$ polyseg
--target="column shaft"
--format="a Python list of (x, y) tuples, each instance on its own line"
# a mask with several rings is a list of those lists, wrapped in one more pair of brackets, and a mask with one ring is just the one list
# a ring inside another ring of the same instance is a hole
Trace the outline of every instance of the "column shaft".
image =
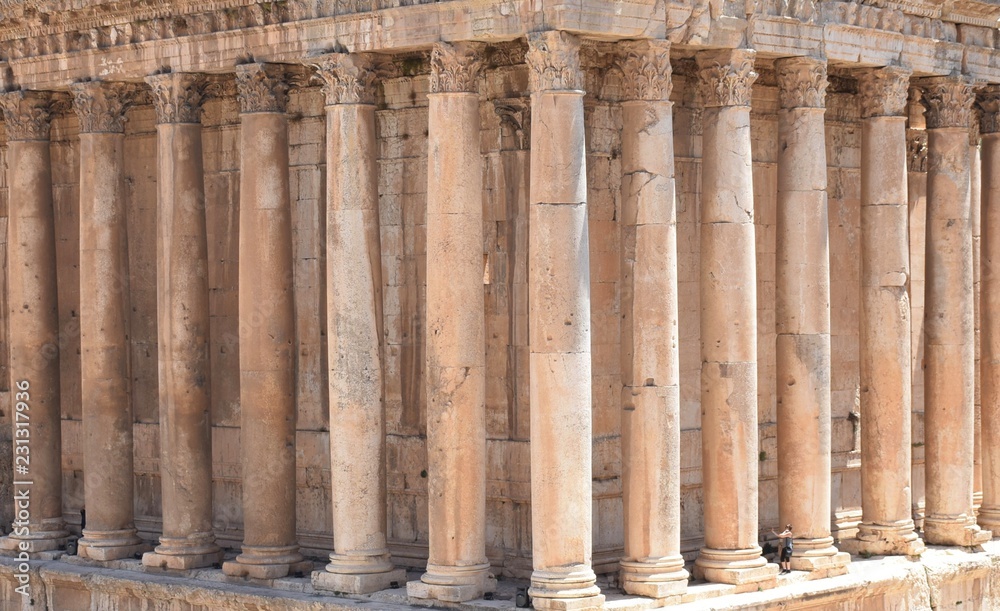
[(981, 393), (981, 321), (982, 317), (981, 304), (981, 247), (982, 207), (981, 188), (982, 184), (980, 138), (977, 122), (974, 118), (969, 130), (970, 180), (970, 218), (972, 237), (973, 292), (975, 353), (974, 386), (974, 441), (973, 454), (974, 462), (972, 499), (974, 512), (977, 514), (982, 502)]

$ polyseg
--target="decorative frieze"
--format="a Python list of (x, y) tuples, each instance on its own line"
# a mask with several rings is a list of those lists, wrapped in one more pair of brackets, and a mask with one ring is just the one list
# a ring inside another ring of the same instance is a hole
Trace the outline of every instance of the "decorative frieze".
[(583, 74), (580, 64), (580, 41), (576, 36), (562, 31), (547, 31), (528, 35), (528, 51), (524, 57), (529, 69), (529, 89), (533, 92), (560, 90), (578, 91), (583, 89)]
[(977, 106), (980, 111), (980, 117), (979, 128), (980, 134), (988, 134), (1000, 132), (1000, 85), (990, 85), (979, 91), (977, 98)]
[(372, 57), (368, 54), (331, 53), (317, 58), (310, 63), (316, 68), (316, 74), (323, 83), (322, 90), (326, 97), (326, 105), (349, 104), (375, 104), (375, 89), (376, 69)]
[(900, 116), (904, 114), (906, 109), (908, 94), (910, 70), (899, 67), (886, 67), (879, 69), (870, 69), (862, 71), (858, 77), (858, 89), (861, 107), (862, 118), (867, 118), (883, 116)]
[(46, 92), (18, 91), (13, 91), (0, 94), (0, 105), (2, 109), (7, 131), (7, 139), (24, 141), (31, 140), (48, 140), (50, 131), (50, 120), (52, 112), (52, 95)]
[(285, 111), (288, 98), (287, 94), (288, 86), (282, 68), (271, 64), (254, 63), (236, 66), (237, 97), (241, 114), (254, 113), (281, 113)]
[(162, 124), (173, 123), (200, 123), (201, 103), (205, 93), (205, 80), (201, 75), (188, 73), (172, 73), (148, 76), (145, 80), (150, 85), (158, 123)]
[(907, 129), (907, 164), (909, 172), (926, 172), (927, 168), (928, 148), (926, 131), (922, 129)]
[(114, 82), (88, 81), (71, 85), (70, 89), (74, 98), (73, 107), (79, 119), (81, 133), (124, 132), (126, 118), (125, 113), (135, 100), (136, 86), (130, 83)]
[(462, 43), (450, 44), (441, 42), (434, 45), (431, 54), (431, 68), (429, 86), (429, 93), (478, 92), (478, 80), (482, 64), (482, 46), (471, 43)]
[(699, 89), (704, 107), (737, 106), (749, 106), (751, 102), (752, 86), (759, 75), (754, 70), (755, 51), (748, 49), (733, 49), (729, 50), (699, 52), (696, 57), (698, 67)]
[(777, 60), (775, 64), (781, 107), (786, 109), (795, 108), (825, 108), (825, 97), (828, 84), (826, 62), (818, 59), (805, 57), (797, 57)]
[(972, 106), (975, 100), (971, 82), (965, 77), (931, 77), (920, 80), (923, 90), (922, 102), (925, 108), (925, 116), (928, 129), (956, 127), (968, 129), (972, 116)]
[(669, 100), (672, 90), (672, 70), (670, 58), (670, 42), (665, 40), (645, 40), (641, 41), (627, 41), (620, 44), (621, 55), (616, 62), (623, 74), (622, 93), (622, 100)]

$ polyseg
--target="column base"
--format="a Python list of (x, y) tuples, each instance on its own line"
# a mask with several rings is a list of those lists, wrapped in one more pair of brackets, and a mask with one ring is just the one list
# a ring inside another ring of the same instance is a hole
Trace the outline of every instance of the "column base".
[(987, 530), (982, 530), (976, 523), (974, 518), (964, 515), (958, 518), (943, 518), (929, 515), (924, 518), (924, 538), (927, 543), (938, 545), (948, 545), (970, 547), (978, 546), (992, 539), (992, 533)]
[(994, 538), (1000, 536), (1000, 506), (993, 506), (985, 505), (981, 506), (977, 518), (977, 523), (982, 529), (991, 531)]
[(312, 572), (314, 568), (313, 562), (304, 560), (302, 556), (298, 551), (298, 545), (277, 547), (244, 546), (240, 555), (234, 560), (223, 563), (222, 569), (224, 574), (228, 576), (249, 578), (263, 580), (272, 580), (298, 573), (308, 574)]
[(398, 587), (406, 584), (406, 570), (401, 568), (379, 573), (350, 574), (331, 572), (329, 565), (325, 570), (313, 571), (311, 581), (314, 589), (336, 593), (351, 594), (368, 594)]
[(832, 536), (815, 539), (794, 539), (794, 551), (790, 561), (791, 570), (821, 573), (816, 576), (830, 577), (847, 573), (847, 566), (851, 560), (850, 554), (840, 551), (834, 546)]
[(496, 587), (496, 580), (489, 572), (490, 566), (488, 563), (464, 567), (445, 566), (428, 564), (427, 569), (419, 581), (407, 582), (407, 597), (418, 601), (436, 601), (458, 603), (481, 598), (484, 593), (494, 591)]
[(775, 564), (769, 564), (761, 555), (762, 551), (759, 546), (753, 548), (740, 550), (722, 550), (707, 548), (702, 548), (695, 562), (695, 576), (706, 581), (741, 586), (753, 584), (763, 588), (771, 588), (776, 584), (779, 567)]
[(682, 595), (686, 592), (689, 575), (684, 568), (684, 562), (682, 557), (677, 557), (644, 559), (636, 561), (620, 560), (620, 576), (622, 588), (626, 593), (660, 600)]
[(29, 555), (61, 550), (65, 549), (70, 534), (66, 531), (47, 531), (39, 533), (32, 531), (28, 537), (19, 537), (12, 535), (0, 537), (0, 550), (12, 552), (27, 552)]
[(925, 545), (914, 531), (913, 522), (909, 520), (892, 525), (860, 524), (858, 528), (858, 536), (854, 539), (846, 539), (840, 542), (840, 549), (846, 552), (857, 555), (878, 555), (919, 556), (925, 549)]
[(602, 609), (606, 598), (596, 585), (596, 576), (591, 566), (582, 564), (544, 570), (540, 569), (534, 570), (531, 576), (531, 586), (528, 591), (534, 609), (542, 610), (575, 611), (586, 611)]
[(93, 560), (104, 562), (134, 557), (145, 552), (150, 551), (152, 546), (143, 542), (137, 535), (137, 531), (133, 528), (116, 531), (99, 531), (83, 530), (83, 536), (77, 543), (77, 556)]
[(147, 567), (180, 570), (187, 570), (214, 566), (222, 561), (223, 553), (215, 543), (214, 533), (195, 533), (187, 537), (160, 537), (160, 544), (154, 550), (143, 555), (142, 564)]

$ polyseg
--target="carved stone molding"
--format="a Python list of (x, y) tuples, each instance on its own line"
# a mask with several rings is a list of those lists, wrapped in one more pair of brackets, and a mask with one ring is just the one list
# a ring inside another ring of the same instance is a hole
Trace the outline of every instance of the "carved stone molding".
[(429, 86), (429, 93), (441, 93), (478, 92), (478, 80), (482, 64), (483, 46), (472, 43), (458, 43), (452, 44), (440, 42), (434, 44), (431, 54), (431, 68)]
[(286, 81), (283, 68), (272, 64), (253, 63), (236, 66), (237, 97), (240, 107), (241, 114), (256, 113), (284, 113), (288, 99), (287, 92), (289, 87)]
[(885, 116), (903, 116), (906, 109), (909, 85), (910, 70), (898, 67), (886, 67), (884, 68), (863, 70), (858, 76), (858, 86), (862, 118), (867, 118)]
[(52, 95), (45, 92), (23, 91), (15, 91), (0, 94), (0, 103), (5, 121), (8, 141), (48, 140), (50, 131), (52, 110)]
[(927, 135), (926, 131), (922, 129), (908, 129), (906, 133), (907, 143), (907, 164), (909, 172), (926, 172), (928, 152)]
[(972, 105), (975, 99), (971, 82), (965, 77), (930, 77), (921, 79), (919, 83), (923, 90), (922, 102), (925, 108), (925, 116), (928, 129), (943, 128), (963, 128), (968, 129), (972, 116)]
[(531, 92), (554, 91), (564, 90), (579, 91), (583, 89), (584, 77), (580, 63), (580, 41), (576, 36), (562, 31), (547, 31), (528, 35), (528, 51), (524, 57), (529, 69), (529, 88)]
[(980, 115), (979, 130), (980, 134), (990, 134), (1000, 132), (1000, 86), (996, 85), (991, 85), (982, 89), (977, 96), (977, 105), (980, 110)]
[(759, 75), (753, 69), (756, 52), (748, 49), (729, 49), (725, 50), (698, 52), (696, 58), (698, 67), (699, 89), (704, 107), (741, 106), (749, 106), (751, 102), (752, 86)]
[(824, 108), (826, 91), (828, 84), (826, 62), (818, 59), (805, 57), (795, 57), (776, 60), (775, 64), (781, 107), (786, 109), (797, 108)]
[(135, 100), (136, 86), (128, 83), (114, 82), (90, 81), (74, 84), (70, 87), (74, 97), (73, 107), (79, 119), (81, 133), (99, 133), (103, 132), (120, 133), (124, 131), (126, 117), (125, 113)]
[(158, 123), (162, 124), (175, 123), (199, 123), (201, 106), (205, 91), (206, 81), (202, 75), (189, 73), (173, 73), (148, 76), (145, 80), (150, 85)]
[(645, 40), (641, 41), (626, 41), (619, 44), (621, 54), (616, 63), (623, 73), (622, 92), (622, 100), (668, 101), (672, 92), (672, 67), (670, 57), (670, 42), (663, 40)]
[(499, 119), (501, 140), (500, 145), (500, 150), (528, 150), (530, 141), (530, 114), (531, 106), (528, 100), (520, 98), (493, 99), (494, 110)]
[(321, 56), (310, 62), (316, 69), (316, 74), (323, 84), (322, 89), (326, 98), (326, 105), (349, 104), (360, 104), (371, 105), (375, 103), (375, 83), (377, 71), (373, 58), (368, 54), (331, 53)]

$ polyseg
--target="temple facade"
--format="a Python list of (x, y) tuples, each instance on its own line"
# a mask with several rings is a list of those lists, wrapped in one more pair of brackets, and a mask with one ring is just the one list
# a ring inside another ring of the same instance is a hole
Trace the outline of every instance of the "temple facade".
[[(812, 587), (809, 608), (985, 608), (1000, 595), (1000, 546), (1000, 415), (1000, 4), (995, 0), (611, 0), (213, 0), (0, 0), (0, 301), (0, 524), (2, 609), (295, 609), (453, 605), (504, 599), (514, 583), (536, 609), (650, 608), (726, 598), (725, 608), (798, 608), (790, 587)], [(778, 575), (775, 534), (790, 523), (795, 534), (790, 576)]]

